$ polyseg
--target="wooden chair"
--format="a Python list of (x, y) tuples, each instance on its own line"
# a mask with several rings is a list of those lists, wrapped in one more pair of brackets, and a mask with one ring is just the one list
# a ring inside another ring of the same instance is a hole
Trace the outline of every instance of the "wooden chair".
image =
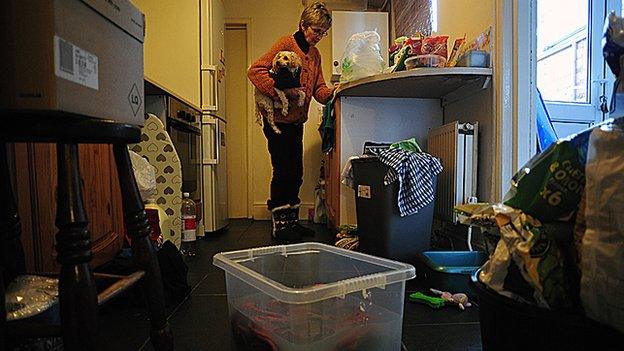
[[(173, 350), (173, 342), (166, 316), (164, 296), (160, 270), (156, 256), (149, 239), (151, 231), (134, 176), (126, 144), (140, 142), (141, 131), (138, 126), (91, 118), (75, 114), (55, 112), (0, 110), (0, 115), (4, 124), (0, 132), (0, 350), (4, 348), (5, 333), (16, 329), (34, 334), (49, 336), (61, 332), (65, 350), (94, 350), (97, 343), (98, 300), (102, 303), (127, 286), (141, 279), (143, 292), (147, 302), (150, 325), (150, 338), (155, 350)], [(16, 275), (25, 274), (25, 259), (20, 237), (21, 226), (9, 173), (6, 142), (43, 142), (56, 143), (58, 170), (58, 179), (56, 225), (58, 229), (56, 236), (57, 261), (61, 264), (59, 279), (60, 326), (33, 326), (29, 328), (6, 322), (4, 289)], [(132, 239), (132, 255), (140, 272), (127, 277), (103, 276), (99, 278), (108, 279), (123, 278), (98, 295), (96, 291), (95, 278), (88, 264), (92, 258), (90, 234), (87, 229), (88, 221), (84, 206), (78, 163), (78, 147), (80, 143), (112, 144), (121, 189), (125, 226)]]

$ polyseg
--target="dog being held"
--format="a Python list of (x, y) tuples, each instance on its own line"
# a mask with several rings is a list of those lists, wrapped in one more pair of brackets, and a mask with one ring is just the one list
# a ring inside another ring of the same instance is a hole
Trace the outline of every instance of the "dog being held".
[[(291, 51), (281, 51), (277, 53), (272, 62), (272, 67), (269, 73), (274, 82), (274, 88), (280, 100), (275, 102), (270, 96), (261, 93), (256, 87), (255, 91), (256, 113), (257, 122), (262, 126), (262, 111), (265, 111), (267, 121), (276, 134), (281, 134), (281, 132), (274, 122), (274, 113), (276, 108), (281, 108), (282, 115), (286, 116), (288, 114), (289, 102), (284, 90), (291, 88), (296, 88), (301, 86), (299, 77), (301, 72), (302, 61), (296, 53)], [(299, 90), (297, 104), (299, 106), (303, 106), (305, 99), (305, 93)]]

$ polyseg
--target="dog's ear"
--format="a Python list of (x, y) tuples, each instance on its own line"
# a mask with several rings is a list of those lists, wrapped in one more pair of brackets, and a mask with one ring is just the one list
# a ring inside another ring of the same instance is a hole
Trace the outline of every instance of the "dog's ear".
[(300, 67), (302, 66), (302, 62), (301, 58), (297, 54), (293, 52), (291, 56), (291, 60), (292, 60), (295, 67)]
[(273, 72), (277, 72), (279, 70), (278, 61), (280, 57), (280, 53), (282, 52), (278, 52), (274, 57), (272, 61), (272, 68)]

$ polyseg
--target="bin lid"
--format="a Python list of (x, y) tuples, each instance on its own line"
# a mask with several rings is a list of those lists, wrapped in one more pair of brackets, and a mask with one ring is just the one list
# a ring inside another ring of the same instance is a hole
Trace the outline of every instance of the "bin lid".
[[(213, 258), (213, 264), (270, 296), (282, 302), (294, 304), (306, 304), (336, 297), (343, 297), (350, 293), (373, 288), (383, 288), (387, 285), (415, 278), (415, 268), (411, 265), (344, 249), (320, 243), (301, 243), (296, 244), (255, 248), (235, 251), (218, 253)], [(301, 279), (295, 279), (299, 284), (293, 284), (292, 275), (301, 274)], [(287, 272), (280, 270), (287, 268)]]

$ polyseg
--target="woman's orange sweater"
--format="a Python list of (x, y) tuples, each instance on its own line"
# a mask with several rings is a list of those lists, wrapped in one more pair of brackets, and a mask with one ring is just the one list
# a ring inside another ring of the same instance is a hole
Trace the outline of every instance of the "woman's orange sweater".
[(285, 117), (279, 112), (274, 113), (274, 121), (280, 123), (302, 123), (306, 121), (310, 102), (312, 96), (322, 104), (326, 104), (331, 98), (333, 94), (333, 89), (326, 86), (322, 73), (320, 53), (316, 47), (311, 47), (306, 55), (297, 44), (294, 37), (291, 35), (280, 38), (271, 48), (271, 49), (252, 64), (248, 71), (248, 77), (252, 84), (264, 94), (270, 96), (275, 100), (278, 100), (277, 94), (274, 89), (274, 81), (269, 75), (274, 56), (280, 51), (293, 51), (302, 59), (302, 70), (300, 76), (300, 81), (306, 96), (304, 105), (300, 107), (291, 98), (288, 113)]

